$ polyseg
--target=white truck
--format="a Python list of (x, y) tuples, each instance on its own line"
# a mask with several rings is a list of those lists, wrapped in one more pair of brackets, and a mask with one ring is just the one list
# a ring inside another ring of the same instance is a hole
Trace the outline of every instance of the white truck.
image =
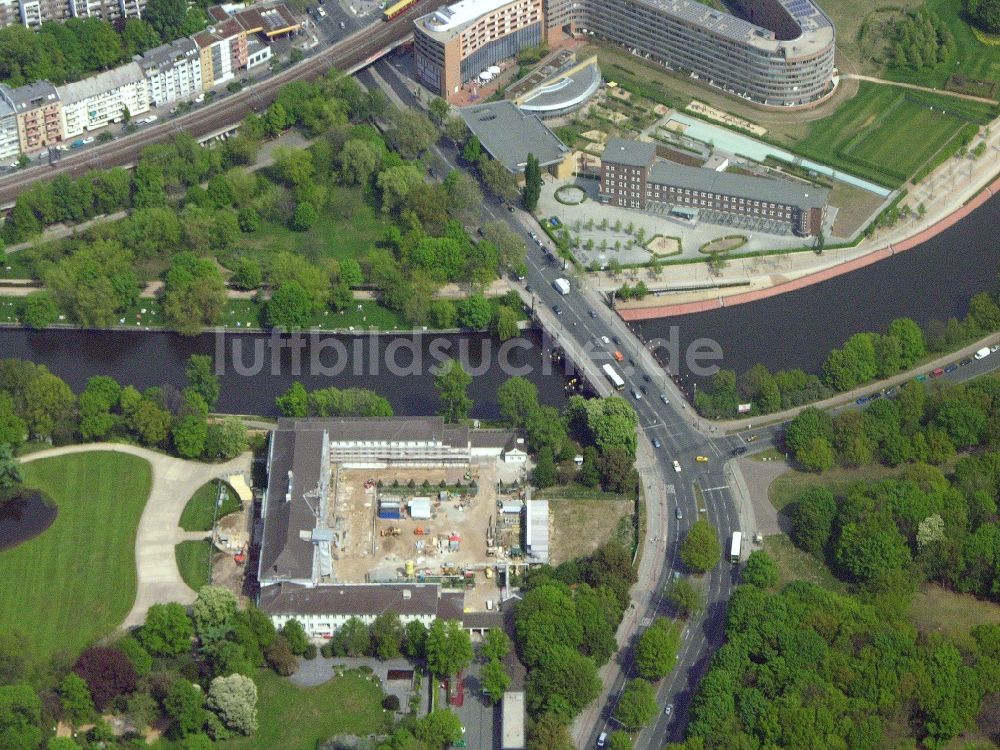
[(983, 347), (976, 352), (974, 356), (975, 360), (980, 360), (985, 358), (989, 356), (993, 351), (988, 347)]
[(561, 294), (565, 295), (569, 294), (571, 288), (570, 283), (567, 279), (563, 278), (557, 278), (553, 283), (554, 288)]

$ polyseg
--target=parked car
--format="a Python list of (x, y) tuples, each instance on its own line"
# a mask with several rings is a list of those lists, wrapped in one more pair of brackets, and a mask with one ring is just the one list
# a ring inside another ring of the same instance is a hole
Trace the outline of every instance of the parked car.
[(856, 400), (856, 404), (860, 406), (862, 406), (868, 403), (869, 399), (867, 396), (862, 396), (857, 399)]
[(927, 379), (927, 375), (925, 374), (921, 374), (915, 377), (915, 381), (919, 382), (923, 382)]
[(633, 396), (637, 401), (642, 399), (642, 395), (640, 391), (636, 389), (633, 388), (632, 393)]
[(683, 513), (680, 507), (679, 506), (675, 508), (675, 517), (678, 521), (683, 519)]
[(674, 460), (672, 463), (673, 469), (674, 467), (675, 472), (680, 473), (681, 471), (681, 467), (678, 461)]
[(959, 366), (961, 367), (965, 367), (970, 364), (972, 363), (973, 359), (971, 358), (965, 358), (959, 362)]
[(562, 311), (559, 305), (554, 305), (553, 308), (553, 312), (557, 315), (561, 315)]
[(885, 394), (887, 398), (893, 398), (897, 395), (898, 391), (898, 387), (894, 386), (888, 390)]
[(613, 354), (614, 359), (618, 362), (622, 362), (624, 359), (624, 357), (620, 351), (614, 351)]
[(746, 454), (748, 450), (746, 446), (738, 446), (732, 450), (732, 456), (740, 456)]
[(669, 400), (666, 394), (661, 392), (660, 397), (661, 401), (665, 404), (669, 404)]
[(708, 462), (709, 458), (706, 456), (702, 455), (698, 455), (697, 457), (696, 455), (696, 461), (699, 462)]
[(652, 441), (654, 447), (658, 449), (661, 448), (661, 443), (658, 438), (654, 437)]
[(642, 394), (644, 394), (644, 395), (648, 393), (647, 387), (644, 385), (640, 385), (639, 388)]
[(665, 706), (664, 713), (666, 716), (670, 716), (672, 713), (673, 707), (673, 703), (669, 703)]
[(587, 311), (589, 315), (592, 319), (597, 317), (597, 316), (596, 312), (592, 309), (591, 309)]
[(944, 370), (944, 372), (949, 373), (953, 372), (959, 369), (959, 365), (955, 363), (952, 363), (947, 366)]
[(650, 383), (651, 381), (651, 377), (646, 373), (642, 373), (642, 378), (646, 383)]
[(883, 395), (881, 392), (877, 392), (870, 395), (869, 398), (870, 401), (874, 401), (879, 399), (883, 397)]

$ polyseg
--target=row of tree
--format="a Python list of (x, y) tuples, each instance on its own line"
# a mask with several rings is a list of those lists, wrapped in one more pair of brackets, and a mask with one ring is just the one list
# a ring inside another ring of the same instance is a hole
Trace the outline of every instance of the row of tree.
[(888, 378), (913, 367), (930, 353), (951, 351), (1000, 329), (1000, 293), (982, 292), (970, 300), (965, 320), (951, 318), (945, 323), (935, 319), (929, 320), (923, 329), (908, 317), (891, 321), (886, 334), (859, 333), (850, 337), (841, 348), (831, 351), (823, 364), (821, 378), (797, 369), (772, 373), (759, 363), (738, 378), (733, 370), (719, 370), (708, 389), (699, 390), (694, 405), (705, 416), (727, 418), (738, 416), (738, 404), (751, 403), (753, 414), (766, 414), (826, 398), (838, 392), (848, 391), (871, 381)]
[(60, 444), (125, 439), (134, 440), (147, 447), (168, 449), (185, 458), (225, 459), (234, 457), (248, 448), (248, 437), (244, 425), (235, 417), (209, 423), (207, 415), (219, 397), (220, 386), (209, 355), (192, 355), (187, 366), (188, 385), (182, 392), (171, 386), (153, 387), (141, 392), (131, 386), (123, 387), (109, 376), (93, 376), (78, 397), (68, 385), (41, 365), (14, 359), (0, 360), (0, 444), (17, 448), (27, 440)]
[(940, 17), (924, 8), (907, 12), (893, 23), (889, 36), (892, 46), (891, 64), (897, 67), (918, 70), (925, 67), (933, 67), (948, 60), (956, 50), (956, 44), (954, 36)]

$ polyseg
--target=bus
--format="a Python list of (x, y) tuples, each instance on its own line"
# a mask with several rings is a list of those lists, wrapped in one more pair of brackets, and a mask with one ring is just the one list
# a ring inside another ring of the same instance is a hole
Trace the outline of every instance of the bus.
[(741, 554), (741, 545), (742, 537), (741, 532), (737, 531), (733, 533), (730, 558), (731, 564), (735, 565), (740, 562)]
[(417, 0), (400, 0), (400, 1), (388, 6), (384, 11), (383, 16), (385, 21), (389, 21), (406, 10), (417, 2)]
[(625, 385), (624, 381), (614, 368), (609, 364), (604, 364), (602, 368), (605, 374), (616, 390), (623, 390)]

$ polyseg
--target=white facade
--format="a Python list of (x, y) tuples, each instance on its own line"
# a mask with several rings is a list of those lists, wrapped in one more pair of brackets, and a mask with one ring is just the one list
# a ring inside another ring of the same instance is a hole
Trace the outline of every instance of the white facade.
[(272, 57), (272, 51), (270, 45), (262, 43), (256, 40), (248, 40), (248, 52), (247, 69), (252, 68), (267, 63)]
[[(294, 614), (271, 615), (271, 620), (276, 630), (280, 630), (288, 621), (293, 619), (297, 620), (302, 624), (307, 636), (316, 639), (326, 639), (346, 624), (350, 618), (355, 617), (370, 627), (377, 615), (368, 614), (330, 613), (328, 614)], [(436, 617), (436, 613), (431, 614), (400, 615), (400, 621), (403, 626), (414, 620), (420, 621), (428, 628)]]
[(141, 58), (135, 58), (146, 78), (150, 106), (157, 107), (177, 101), (193, 98), (203, 91), (202, 81), (201, 58), (196, 45), (188, 38), (147, 51)]
[(134, 62), (81, 81), (57, 88), (63, 103), (62, 112), (63, 138), (68, 140), (88, 131), (103, 128), (110, 123), (123, 121), (125, 108), (132, 117), (149, 111), (149, 100), (147, 83), (138, 65)]
[(0, 163), (7, 164), (19, 155), (20, 150), (17, 121), (14, 104), (6, 95), (5, 87), (0, 87)]

